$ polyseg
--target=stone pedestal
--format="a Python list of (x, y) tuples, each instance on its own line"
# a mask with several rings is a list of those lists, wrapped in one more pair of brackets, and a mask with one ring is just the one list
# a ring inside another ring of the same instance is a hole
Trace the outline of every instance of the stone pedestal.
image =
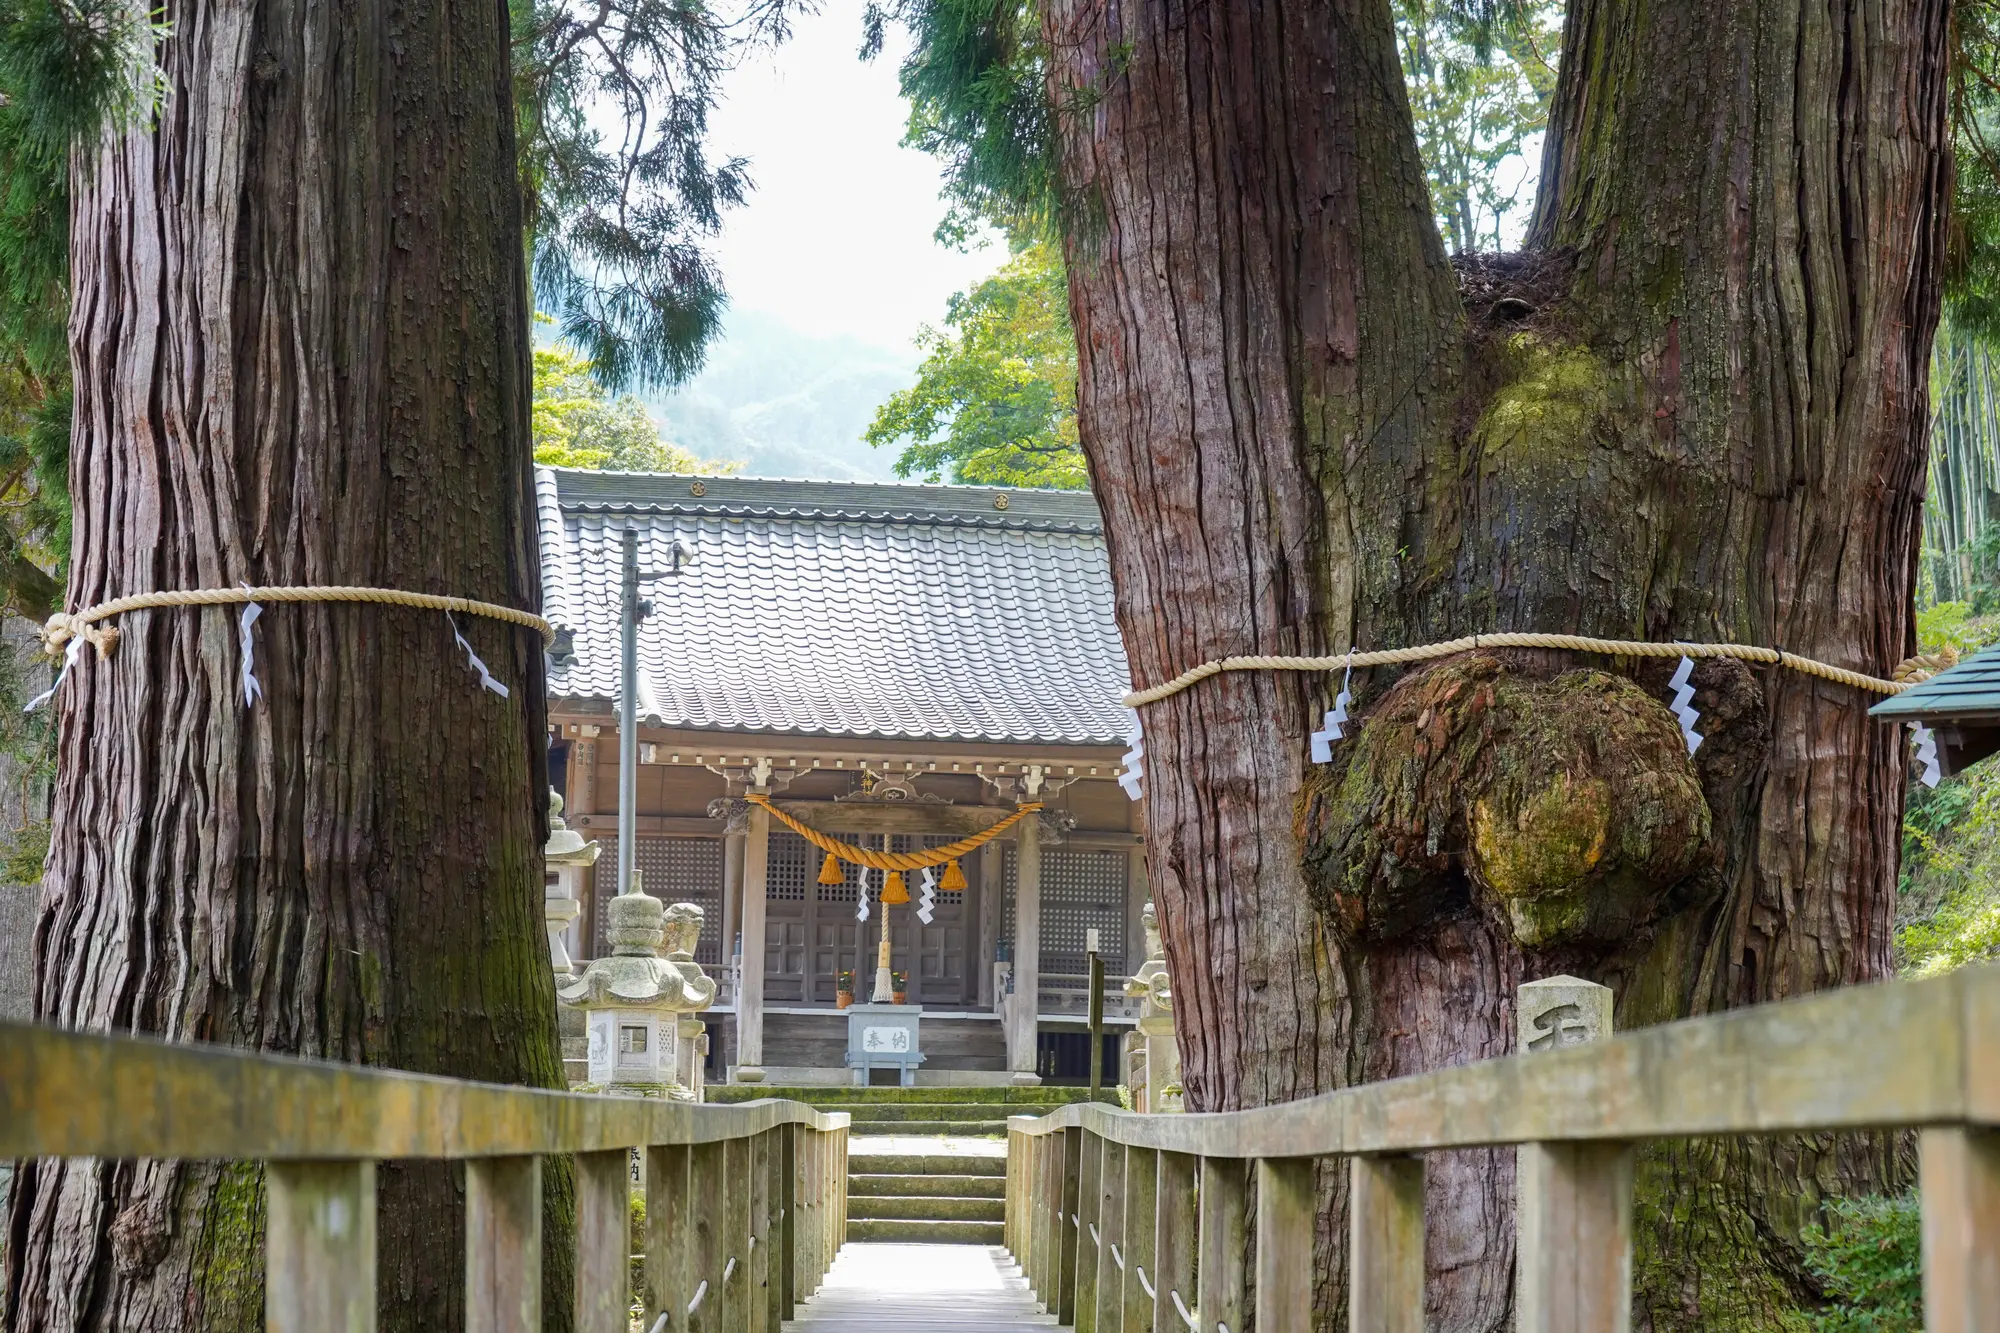
[(552, 968), (559, 979), (567, 979), (576, 969), (567, 941), (570, 928), (581, 912), (585, 876), (598, 859), (602, 847), (597, 842), (586, 842), (580, 834), (568, 828), (562, 816), (564, 805), (559, 793), (550, 791), (551, 836), (545, 847), (545, 925), (548, 935)]
[(1613, 992), (1608, 988), (1566, 974), (1521, 985), (1517, 993), (1517, 1050), (1522, 1053), (1553, 1049), (1602, 1040), (1613, 1034)]
[(866, 1003), (850, 1006), (848, 1010), (849, 1032), (846, 1064), (853, 1072), (856, 1086), (868, 1086), (870, 1071), (875, 1068), (897, 1068), (901, 1086), (914, 1086), (917, 1069), (926, 1059), (921, 1050), (919, 1024), (922, 1006)]
[[(587, 1080), (580, 1090), (697, 1101), (701, 1095), (701, 1058), (707, 1041), (701, 1022), (691, 1016), (713, 1004), (717, 984), (692, 960), (704, 913), (691, 903), (666, 908), (643, 891), (635, 874), (631, 892), (612, 899), (608, 909), (611, 956), (591, 961), (577, 981), (557, 986), (560, 1001), (585, 1012), (588, 1042)], [(668, 951), (664, 959), (655, 952), (664, 940)]]
[(1129, 1086), (1135, 1111), (1146, 1113), (1178, 1112), (1184, 1109), (1177, 1044), (1173, 1026), (1172, 999), (1154, 905), (1147, 901), (1141, 918), (1147, 947), (1147, 958), (1126, 985), (1126, 993), (1141, 1002), (1135, 1037)]

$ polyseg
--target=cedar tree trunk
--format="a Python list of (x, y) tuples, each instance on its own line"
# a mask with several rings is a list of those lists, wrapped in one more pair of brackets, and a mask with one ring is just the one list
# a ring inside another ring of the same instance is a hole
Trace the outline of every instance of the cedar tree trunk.
[[(1945, 0), (1722, 0), (1698, 5), (1572, 0), (1530, 251), (1448, 262), (1433, 223), (1385, 0), (1052, 0), (1047, 16), (1079, 351), (1081, 434), (1109, 531), (1119, 618), (1139, 685), (1231, 653), (1338, 653), (1511, 629), (1766, 644), (1882, 674), (1907, 654), (1945, 183)], [(1800, 675), (1709, 661), (1695, 675), (1707, 742), (1691, 760), (1664, 705), (1671, 660), (1646, 666), (1560, 654), (1480, 654), (1354, 678), (1360, 726), (1316, 769), (1305, 744), (1340, 680), (1276, 673), (1225, 674), (1145, 709), (1147, 823), (1191, 1110), (1247, 1107), (1510, 1052), (1516, 985), (1564, 971), (1613, 985), (1627, 1028), (1884, 976), (1889, 971), (1902, 738), (1866, 720), (1867, 695)], [(1882, 1145), (1832, 1140), (1654, 1149), (1642, 1169), (1640, 1323), (1645, 1327), (1758, 1328), (1813, 1294), (1788, 1240), (1826, 1189), (1895, 1183)], [(1513, 1154), (1480, 1151), (1430, 1157), (1430, 1327), (1449, 1333), (1511, 1326)], [(1340, 1182), (1323, 1172), (1322, 1317), (1342, 1328)]]
[[(532, 609), (540, 597), (530, 498), (528, 310), (515, 165), (506, 8), (501, 0), (192, 1), (170, 4), (159, 60), (167, 90), (156, 127), (78, 154), (73, 207), (73, 609), (139, 591), (236, 585), (369, 585), (462, 595)], [(459, 626), (512, 696), (481, 690), (441, 613), (374, 605), (269, 605), (254, 629), (261, 703), (243, 702), (235, 607), (127, 614), (114, 657), (86, 654), (60, 693), (60, 769), (36, 954), (37, 1013), (44, 1021), (521, 1084), (561, 1086), (553, 991), (540, 915), (546, 727), (541, 644), (533, 631), (468, 617)], [(31, 1163), (18, 1178), (8, 1224), (7, 1314), (13, 1331), (262, 1329), (262, 1189), (256, 1165), (80, 1161)], [(379, 1176), (383, 1329), (432, 1331), (463, 1327), (462, 1184), (445, 1163), (390, 1163)], [(566, 1259), (549, 1265), (551, 1327), (566, 1326)], [(557, 1256), (566, 1236), (558, 1215), (546, 1239)]]

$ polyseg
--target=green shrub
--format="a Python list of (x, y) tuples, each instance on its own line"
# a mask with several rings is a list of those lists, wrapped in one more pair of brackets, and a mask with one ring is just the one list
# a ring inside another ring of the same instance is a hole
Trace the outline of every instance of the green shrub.
[(1828, 1230), (1813, 1229), (1804, 1234), (1807, 1266), (1822, 1283), (1830, 1302), (1829, 1308), (1813, 1317), (1815, 1333), (1920, 1333), (1923, 1327), (1920, 1212), (1916, 1193), (1898, 1197), (1831, 1201), (1832, 1224)]

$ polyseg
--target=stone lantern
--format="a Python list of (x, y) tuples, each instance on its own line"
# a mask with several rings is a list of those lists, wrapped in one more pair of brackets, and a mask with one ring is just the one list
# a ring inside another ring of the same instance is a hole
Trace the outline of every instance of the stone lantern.
[[(711, 1007), (717, 985), (692, 958), (704, 917), (699, 906), (683, 903), (667, 907), (644, 892), (636, 872), (631, 892), (614, 897), (606, 904), (612, 955), (590, 961), (575, 981), (557, 986), (560, 1001), (584, 1012), (588, 1055), (587, 1081), (580, 1090), (700, 1101), (702, 1060), (706, 1045), (705, 1026), (692, 1015)], [(666, 957), (657, 952), (664, 939)]]
[(1171, 994), (1154, 904), (1146, 902), (1142, 918), (1148, 954), (1141, 967), (1126, 983), (1126, 994), (1140, 1000), (1140, 1014), (1132, 1041), (1136, 1049), (1129, 1053), (1127, 1080), (1133, 1095), (1133, 1110), (1145, 1113), (1179, 1112), (1184, 1109), (1177, 1044), (1174, 1032)]
[(563, 801), (559, 794), (550, 790), (551, 835), (545, 847), (545, 922), (548, 933), (552, 967), (559, 979), (574, 974), (575, 966), (565, 943), (566, 932), (581, 910), (585, 875), (598, 859), (602, 848), (598, 842), (586, 842), (580, 834), (568, 828), (562, 817)]

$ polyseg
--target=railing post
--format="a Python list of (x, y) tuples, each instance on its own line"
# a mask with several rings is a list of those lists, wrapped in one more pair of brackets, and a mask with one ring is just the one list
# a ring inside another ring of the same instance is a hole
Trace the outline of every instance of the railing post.
[(575, 1316), (577, 1333), (627, 1333), (630, 1322), (630, 1155), (625, 1149), (575, 1154), (576, 1223)]
[(1038, 1155), (1033, 1213), (1035, 1266), (1034, 1288), (1045, 1310), (1053, 1312), (1056, 1307), (1056, 1274), (1060, 1253), (1060, 1233), (1059, 1229), (1063, 1138), (1058, 1131), (1036, 1136)]
[(2000, 1133), (1954, 1126), (1923, 1130), (1920, 1137), (1920, 1177), (1925, 1323), (1926, 1333), (1996, 1333), (2000, 1328)]
[(540, 1160), (532, 1155), (469, 1159), (466, 1164), (466, 1316), (468, 1333), (540, 1333), (542, 1312), (541, 1203)]
[(771, 1255), (772, 1225), (772, 1131), (761, 1131), (749, 1138), (749, 1231), (746, 1280), (747, 1312), (746, 1327), (753, 1333), (774, 1333)]
[(729, 1333), (741, 1333), (748, 1329), (749, 1239), (751, 1233), (750, 1144), (747, 1136), (735, 1136), (722, 1142), (723, 1178), (719, 1192), (708, 1197), (707, 1207), (718, 1208), (722, 1215), (719, 1256), (721, 1267), (717, 1283), (721, 1300), (718, 1308), (719, 1328)]
[(804, 1132), (797, 1123), (780, 1126), (775, 1174), (779, 1212), (776, 1222), (776, 1242), (773, 1266), (774, 1279), (778, 1282), (777, 1311), (779, 1324), (795, 1317), (797, 1300), (798, 1229), (797, 1222), (799, 1203), (797, 1152), (799, 1136)]
[(1421, 1157), (1400, 1156), (1355, 1156), (1349, 1162), (1349, 1327), (1374, 1333), (1424, 1333), (1425, 1270), (1424, 1163)]
[(798, 1126), (794, 1146), (793, 1206), (794, 1216), (794, 1308), (809, 1299), (815, 1291), (812, 1269), (816, 1248), (813, 1196), (816, 1177), (814, 1142), (818, 1132), (809, 1124)]
[(689, 1192), (686, 1203), (692, 1218), (694, 1262), (689, 1273), (689, 1293), (683, 1309), (684, 1328), (717, 1333), (726, 1328), (718, 1316), (723, 1304), (721, 1275), (726, 1258), (727, 1230), (722, 1199), (726, 1178), (726, 1143), (720, 1141), (693, 1145), (691, 1155)]
[(844, 1126), (834, 1131), (835, 1154), (832, 1164), (834, 1192), (837, 1203), (835, 1242), (828, 1256), (829, 1269), (840, 1248), (847, 1242), (849, 1172), (849, 1128)]
[(1310, 1329), (1313, 1287), (1312, 1258), (1315, 1234), (1314, 1161), (1310, 1158), (1276, 1158), (1257, 1160), (1255, 1322), (1257, 1330)]
[(1020, 1218), (1020, 1236), (1021, 1250), (1015, 1258), (1032, 1291), (1040, 1295), (1040, 1275), (1038, 1269), (1039, 1245), (1042, 1229), (1039, 1214), (1039, 1178), (1042, 1169), (1040, 1140), (1034, 1136), (1023, 1135), (1021, 1160), (1019, 1164)]
[(1156, 1150), (1130, 1147), (1126, 1151), (1123, 1202), (1121, 1208), (1125, 1271), (1122, 1304), (1122, 1333), (1152, 1333), (1155, 1290), (1154, 1238), (1157, 1226), (1156, 1197), (1159, 1154)]
[(1174, 1296), (1179, 1293), (1182, 1305), (1191, 1309), (1198, 1303), (1195, 1283), (1197, 1230), (1194, 1156), (1165, 1150), (1158, 1154), (1152, 1274), (1154, 1288), (1152, 1326), (1155, 1333), (1191, 1333), (1175, 1305)]
[(1075, 1317), (1079, 1245), (1077, 1220), (1082, 1176), (1082, 1161), (1084, 1133), (1080, 1128), (1066, 1128), (1061, 1131), (1063, 1141), (1062, 1158), (1063, 1166), (1057, 1200), (1056, 1238), (1057, 1255), (1055, 1300), (1048, 1306), (1060, 1325), (1073, 1324)]
[(377, 1325), (376, 1267), (377, 1263), (375, 1163), (366, 1161), (274, 1161), (267, 1163), (266, 1326), (269, 1333), (373, 1333)]
[(688, 1327), (686, 1308), (694, 1287), (695, 1226), (690, 1205), (692, 1150), (688, 1145), (671, 1144), (648, 1147), (646, 1174), (647, 1231), (646, 1270), (649, 1295), (643, 1322), (648, 1333), (658, 1327), (663, 1314), (666, 1318), (665, 1330), (680, 1333)]
[(1235, 1158), (1203, 1157), (1200, 1169), (1198, 1268), (1200, 1333), (1241, 1333), (1246, 1326), (1248, 1238), (1247, 1216), (1248, 1174), (1245, 1162)]
[(1020, 1185), (1021, 1163), (1025, 1153), (1024, 1143), (1026, 1138), (1010, 1121), (1007, 1126), (1003, 1215), (1003, 1246), (1018, 1264), (1021, 1256), (1020, 1235), (1022, 1204)]
[(1106, 1144), (1102, 1137), (1091, 1131), (1083, 1130), (1079, 1178), (1077, 1219), (1074, 1225), (1077, 1249), (1077, 1275), (1071, 1317), (1075, 1333), (1095, 1333), (1099, 1282), (1100, 1253), (1096, 1238), (1097, 1222), (1102, 1205), (1102, 1175)]
[(1125, 1282), (1128, 1275), (1123, 1255), (1124, 1183), (1128, 1149), (1123, 1145), (1107, 1138), (1103, 1140), (1098, 1218), (1098, 1291), (1093, 1326), (1097, 1333), (1121, 1333)]
[(1521, 1145), (1517, 1158), (1517, 1333), (1624, 1333), (1630, 1326), (1632, 1271), (1631, 1208), (1634, 1158), (1630, 1145), (1617, 1142), (1550, 1142)]

